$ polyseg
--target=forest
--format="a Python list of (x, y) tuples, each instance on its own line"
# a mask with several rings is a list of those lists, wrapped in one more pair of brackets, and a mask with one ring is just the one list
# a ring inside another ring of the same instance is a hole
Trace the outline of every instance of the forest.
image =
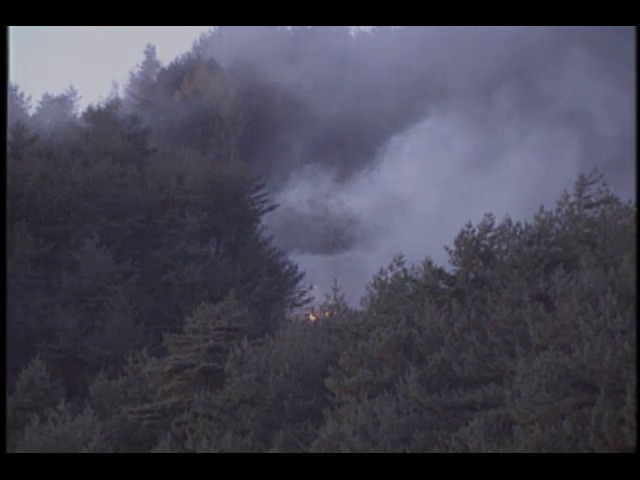
[[(389, 258), (369, 280), (359, 306), (346, 300), (339, 277), (331, 292), (314, 293), (292, 252), (342, 252), (371, 234), (346, 212), (319, 207), (307, 218), (293, 211), (279, 219), (277, 240), (264, 220), (283, 208), (275, 200), (294, 169), (321, 164), (343, 181), (359, 173), (392, 134), (421, 118), (438, 86), (398, 70), (395, 90), (426, 92), (421, 103), (399, 94), (370, 103), (364, 100), (376, 96), (376, 76), (366, 68), (359, 71), (362, 97), (321, 110), (313, 107), (341, 83), (350, 49), (375, 51), (395, 30), (384, 30), (356, 40), (336, 27), (333, 41), (355, 44), (330, 62), (339, 71), (330, 83), (301, 84), (263, 75), (246, 62), (229, 60), (216, 47), (225, 29), (203, 35), (190, 51), (163, 66), (150, 44), (124, 87), (99, 103), (80, 109), (78, 90), (45, 95), (35, 103), (16, 84), (9, 84), (7, 151), (7, 452), (25, 452), (633, 452), (637, 445), (636, 201), (626, 201), (609, 186), (604, 172), (591, 168), (576, 177), (552, 206), (542, 206), (526, 220), (491, 214), (462, 225), (446, 251), (448, 267), (428, 257), (414, 263), (401, 254)], [(297, 62), (315, 29), (272, 29), (280, 63)]]

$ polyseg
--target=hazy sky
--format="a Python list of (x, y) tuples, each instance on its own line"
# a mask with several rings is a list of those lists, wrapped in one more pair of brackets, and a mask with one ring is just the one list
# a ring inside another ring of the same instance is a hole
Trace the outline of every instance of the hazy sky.
[(131, 69), (142, 60), (144, 47), (148, 42), (156, 45), (159, 59), (165, 64), (169, 62), (176, 56), (189, 50), (194, 40), (210, 26), (74, 26), (70, 27), (42, 26), (12, 26), (9, 30), (9, 60), (10, 79), (31, 97), (34, 105), (44, 92), (60, 94), (71, 84), (81, 93), (81, 108), (108, 96), (114, 81), (124, 84)]
[[(45, 92), (60, 94), (71, 84), (81, 93), (81, 109), (106, 97), (111, 91), (113, 80), (122, 86), (127, 80), (129, 71), (142, 60), (144, 47), (148, 43), (153, 43), (157, 48), (158, 57), (163, 64), (167, 64), (178, 55), (187, 52), (200, 34), (212, 28), (211, 26), (10, 26), (9, 31), (9, 71), (10, 81), (17, 83), (24, 92), (31, 96), (34, 104)], [(367, 30), (373, 27), (353, 27), (357, 29)]]

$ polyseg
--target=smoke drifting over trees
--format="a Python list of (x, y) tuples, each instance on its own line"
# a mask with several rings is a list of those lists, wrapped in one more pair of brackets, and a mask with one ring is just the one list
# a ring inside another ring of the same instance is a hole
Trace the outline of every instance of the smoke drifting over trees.
[[(267, 173), (281, 206), (268, 220), (278, 244), (291, 252), (313, 281), (326, 291), (335, 276), (346, 289), (352, 302), (357, 301), (369, 276), (394, 253), (403, 252), (416, 262), (427, 254), (443, 264), (446, 258), (443, 246), (451, 241), (461, 223), (478, 220), (488, 211), (524, 219), (542, 203), (551, 203), (578, 173), (599, 167), (615, 190), (628, 199), (634, 190), (634, 56), (632, 28), (524, 28), (490, 27), (380, 28), (354, 35), (344, 28), (309, 28), (288, 29), (224, 27), (200, 39), (193, 51), (216, 58), (236, 81), (251, 110), (242, 153), (259, 171)], [(317, 216), (352, 225), (352, 233), (337, 249), (328, 244), (325, 252), (317, 251), (325, 230)]]
[(202, 34), (190, 50), (164, 66), (152, 44), (146, 47), (122, 91), (82, 111), (76, 89), (31, 100), (16, 84), (8, 88), (8, 298), (8, 450), (13, 451), (158, 452), (177, 451), (627, 451), (635, 446), (636, 206), (635, 202), (634, 31), (624, 27), (378, 27), (364, 31), (340, 27), (219, 27)]

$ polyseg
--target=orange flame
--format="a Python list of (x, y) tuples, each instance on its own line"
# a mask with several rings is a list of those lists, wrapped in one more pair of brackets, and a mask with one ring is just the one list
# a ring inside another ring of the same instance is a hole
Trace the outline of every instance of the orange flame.
[(310, 322), (314, 322), (318, 320), (318, 319), (330, 317), (336, 315), (337, 311), (332, 309), (326, 309), (316, 312), (314, 307), (311, 311), (304, 316), (305, 320)]

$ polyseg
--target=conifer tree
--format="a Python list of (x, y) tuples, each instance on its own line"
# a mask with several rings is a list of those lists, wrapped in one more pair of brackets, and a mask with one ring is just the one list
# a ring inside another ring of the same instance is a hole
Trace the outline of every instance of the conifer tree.
[(7, 407), (7, 445), (9, 450), (13, 450), (24, 434), (24, 429), (33, 418), (58, 405), (66, 396), (61, 382), (57, 379), (53, 378), (50, 370), (40, 357), (36, 357), (21, 371), (16, 383), (15, 391), (8, 396)]

